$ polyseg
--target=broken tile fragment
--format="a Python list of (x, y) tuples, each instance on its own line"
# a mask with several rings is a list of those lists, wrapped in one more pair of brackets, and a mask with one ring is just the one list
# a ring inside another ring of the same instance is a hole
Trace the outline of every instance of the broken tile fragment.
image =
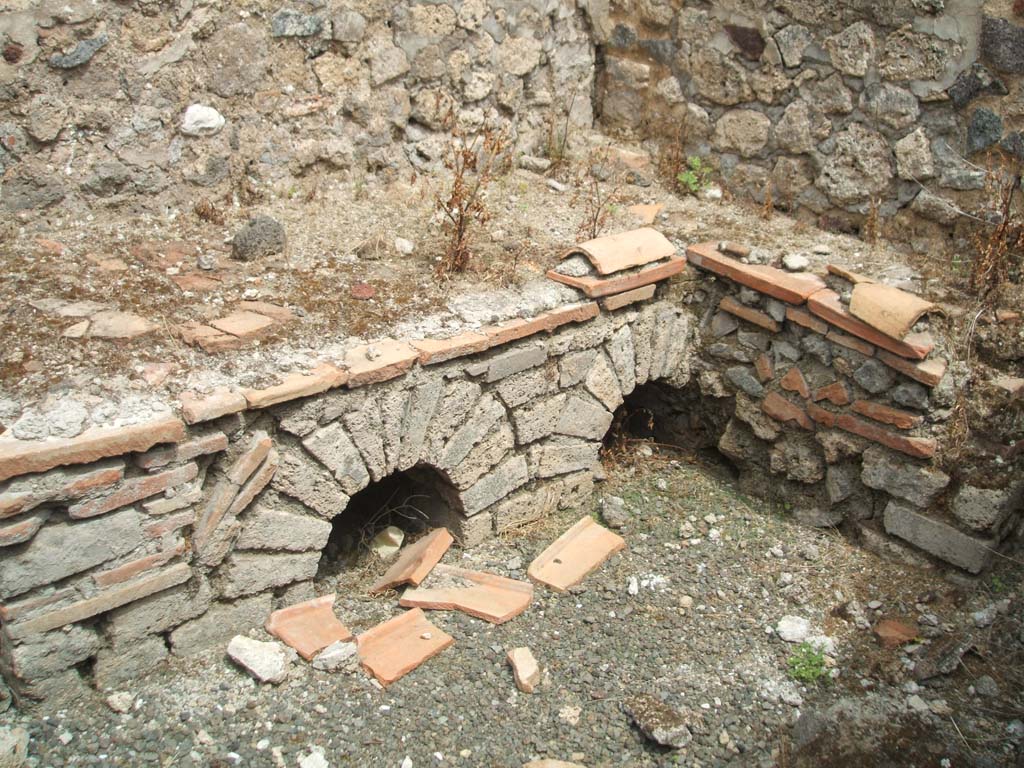
[(454, 541), (450, 533), (444, 528), (438, 528), (406, 547), (400, 554), (396, 561), (370, 589), (370, 595), (388, 590), (403, 584), (411, 584), (418, 586), (440, 560)]
[(512, 667), (515, 683), (518, 689), (525, 693), (534, 693), (541, 680), (541, 674), (539, 666), (531, 650), (527, 647), (518, 647), (510, 650), (507, 655), (507, 659)]
[(453, 644), (455, 639), (430, 623), (421, 609), (415, 608), (370, 629), (356, 638), (360, 664), (382, 685), (389, 685)]
[(539, 555), (529, 566), (528, 575), (533, 581), (543, 584), (561, 593), (579, 583), (590, 573), (595, 570), (611, 556), (626, 546), (623, 538), (603, 527), (587, 516), (582, 518)]
[(326, 595), (275, 611), (270, 615), (265, 624), (265, 629), (272, 635), (296, 650), (303, 659), (310, 660), (320, 651), (335, 642), (352, 640), (352, 634), (336, 617), (333, 611), (335, 594)]
[(604, 278), (589, 276), (576, 277), (561, 274), (554, 270), (550, 270), (546, 273), (548, 278), (581, 290), (588, 298), (597, 298), (622, 293), (666, 279), (684, 271), (687, 261), (682, 257), (671, 257), (667, 261), (648, 264), (638, 270)]
[(531, 584), (483, 572), (438, 564), (431, 573), (431, 581), (444, 582), (436, 586), (431, 585), (407, 590), (398, 603), (404, 607), (417, 607), (430, 610), (459, 610), (477, 618), (496, 624), (504, 623), (525, 611), (532, 601), (533, 588)]
[(312, 662), (313, 668), (320, 671), (333, 672), (350, 666), (354, 668), (357, 661), (357, 645), (354, 639), (346, 641), (340, 640), (332, 643), (318, 653)]

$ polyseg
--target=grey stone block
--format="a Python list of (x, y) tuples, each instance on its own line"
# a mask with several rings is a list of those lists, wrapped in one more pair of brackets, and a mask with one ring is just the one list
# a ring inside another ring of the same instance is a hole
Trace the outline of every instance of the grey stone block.
[(365, 487), (370, 481), (370, 476), (361, 455), (342, 424), (335, 422), (319, 429), (302, 440), (303, 444), (333, 475), (344, 492), (351, 495)]
[(106, 646), (97, 653), (93, 669), (94, 684), (101, 690), (113, 688), (150, 672), (170, 655), (167, 645), (162, 637), (148, 636), (123, 645)]
[(345, 494), (328, 471), (310, 456), (298, 445), (290, 446), (279, 439), (280, 464), (271, 482), (271, 487), (301, 502), (329, 520), (345, 509), (349, 501), (349, 496)]
[(600, 443), (562, 438), (536, 447), (531, 453), (537, 478), (548, 478), (583, 470), (590, 470), (597, 460)]
[[(444, 443), (465, 420), (480, 397), (481, 391), (480, 385), (470, 381), (455, 380), (446, 387), (426, 432), (426, 447), (422, 453), (422, 457), (434, 457), (438, 455)], [(400, 466), (404, 470), (407, 457), (403, 450), (403, 460)]]
[(13, 647), (10, 653), (10, 667), (16, 676), (24, 680), (29, 680), (52, 676), (75, 665), (95, 654), (103, 646), (103, 640), (96, 629), (72, 625), (67, 632), (59, 630), (49, 632), (33, 637), (32, 641)]
[(832, 465), (827, 468), (825, 478), (825, 485), (831, 504), (835, 505), (849, 498), (857, 487), (858, 480), (855, 468), (847, 465)]
[(296, 554), (272, 554), (241, 552), (233, 553), (218, 570), (216, 584), (222, 597), (231, 598), (252, 594), (312, 578), (316, 574), (321, 555), (319, 551)]
[(878, 394), (887, 390), (895, 383), (895, 376), (891, 369), (874, 358), (870, 358), (860, 365), (855, 371), (853, 375), (854, 380), (864, 389), (873, 394)]
[(884, 491), (923, 509), (928, 506), (948, 484), (951, 478), (939, 469), (904, 458), (877, 446), (870, 446), (863, 454), (861, 480), (868, 487)]
[(369, 396), (361, 409), (347, 414), (343, 418), (344, 423), (353, 442), (359, 451), (372, 480), (379, 480), (387, 474), (386, 459), (383, 437), (383, 420), (378, 400)]
[(212, 590), (205, 578), (197, 578), (185, 584), (153, 595), (111, 612), (108, 624), (108, 634), (115, 644), (127, 645), (128, 641), (163, 632), (204, 614), (212, 600)]
[(604, 437), (611, 425), (613, 418), (613, 414), (604, 408), (577, 396), (572, 396), (561, 411), (554, 431), (559, 434), (596, 440), (600, 440)]
[(729, 382), (733, 384), (737, 388), (751, 397), (758, 398), (764, 394), (764, 389), (761, 383), (757, 379), (751, 369), (745, 366), (734, 366), (726, 369), (724, 373)]
[(625, 325), (615, 332), (607, 343), (606, 348), (623, 393), (628, 394), (636, 388), (636, 361), (632, 330), (629, 325)]
[(55, 582), (132, 551), (142, 543), (144, 538), (142, 527), (144, 516), (132, 508), (82, 521), (56, 523), (44, 526), (30, 543), (6, 550), (0, 560), (0, 596), (5, 599), (25, 592), (32, 588)]
[(262, 502), (242, 520), (243, 527), (235, 545), (236, 550), (280, 550), (296, 552), (321, 551), (326, 544), (332, 528), (330, 523), (314, 517), (271, 507), (266, 502)]
[(506, 415), (505, 407), (490, 394), (483, 396), (476, 406), (469, 418), (452, 436), (445, 445), (441, 455), (439, 466), (446, 469), (456, 466), (463, 461), (473, 448), (491, 429), (496, 423)]
[(564, 410), (567, 397), (563, 392), (552, 397), (533, 402), (512, 412), (512, 420), (515, 430), (517, 444), (524, 445), (534, 442), (551, 434), (554, 430)]
[(535, 345), (507, 351), (489, 360), (486, 378), (486, 382), (494, 382), (520, 372), (543, 364), (547, 358), (547, 351), (543, 345)]
[[(401, 450), (401, 442), (404, 435), (412, 440), (413, 432), (404, 428), (412, 395), (412, 390), (396, 389), (391, 389), (380, 396), (380, 407), (382, 419), (382, 437), (386, 460), (386, 469), (388, 473), (393, 472), (399, 465)], [(441, 384), (438, 379), (421, 386), (433, 385), (439, 397)], [(418, 433), (424, 435), (426, 431), (425, 425)], [(432, 410), (426, 420), (429, 421), (433, 414)], [(422, 448), (422, 439), (419, 448)]]
[(462, 494), (464, 511), (467, 516), (473, 515), (507, 496), (513, 491), (527, 482), (528, 476), (526, 459), (521, 456), (512, 456), (479, 480)]
[(598, 353), (594, 348), (570, 353), (562, 357), (559, 363), (559, 385), (564, 388), (574, 386), (582, 381), (590, 370)]
[(553, 367), (547, 366), (532, 369), (509, 377), (501, 381), (496, 387), (497, 393), (507, 407), (514, 408), (542, 395), (547, 394), (557, 389)]
[(886, 532), (904, 540), (946, 562), (973, 573), (979, 573), (986, 568), (991, 560), (995, 541), (976, 539), (949, 525), (891, 500), (884, 511), (884, 523)]
[(1011, 513), (1011, 493), (1004, 490), (984, 489), (964, 484), (958, 491), (952, 501), (951, 510), (955, 518), (966, 527), (979, 532), (995, 532)]
[[(428, 429), (435, 417), (442, 396), (443, 382), (439, 377), (420, 384), (409, 393), (405, 415), (398, 432), (401, 443), (397, 467), (403, 470), (413, 466), (422, 458), (428, 439)], [(462, 382), (470, 395), (467, 399), (475, 401), (479, 394), (479, 386), (468, 382)], [(389, 433), (392, 428), (385, 412), (385, 447), (387, 452)], [(447, 396), (442, 406), (446, 408), (453, 407)]]
[(171, 633), (170, 640), (173, 654), (180, 656), (193, 655), (213, 646), (226, 643), (234, 635), (263, 625), (272, 608), (272, 595), (268, 592), (232, 602), (215, 603), (204, 615), (179, 627)]
[(655, 322), (653, 306), (646, 306), (633, 324), (633, 337), (636, 363), (635, 378), (637, 385), (645, 383), (650, 376), (652, 356), (652, 337)]
[(623, 395), (619, 381), (607, 357), (602, 352), (597, 357), (585, 380), (585, 388), (610, 411), (614, 411), (623, 401)]

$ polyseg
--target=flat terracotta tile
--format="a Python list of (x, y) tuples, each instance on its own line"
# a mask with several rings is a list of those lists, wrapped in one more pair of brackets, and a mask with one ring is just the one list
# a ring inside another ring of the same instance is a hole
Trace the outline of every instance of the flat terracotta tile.
[(528, 567), (528, 575), (531, 580), (545, 585), (561, 593), (579, 583), (590, 573), (598, 568), (613, 554), (625, 548), (625, 542), (623, 538), (603, 527), (588, 516), (582, 518), (541, 553)]
[(666, 279), (683, 271), (687, 263), (684, 257), (674, 257), (665, 262), (648, 265), (632, 274), (608, 278), (594, 277), (574, 277), (560, 274), (551, 269), (546, 275), (551, 279), (581, 290), (587, 297), (594, 298), (621, 293)]
[(582, 302), (558, 308), (529, 319), (517, 318), (479, 329), (481, 333), (488, 337), (488, 348), (504, 345), (542, 332), (548, 332), (573, 322), (582, 322), (592, 319), (598, 315), (600, 311), (597, 302)]
[(248, 312), (253, 312), (271, 318), (276, 321), (284, 323), (290, 322), (296, 319), (295, 313), (285, 307), (264, 301), (240, 301), (237, 305), (238, 309)]
[(349, 388), (388, 380), (397, 377), (412, 367), (419, 357), (419, 352), (407, 343), (389, 339), (357, 347), (346, 354), (344, 362), (347, 369)]
[(941, 358), (933, 358), (919, 363), (915, 363), (882, 350), (876, 355), (880, 361), (897, 371), (929, 387), (934, 387), (938, 385), (946, 372), (947, 364), (946, 360)]
[(433, 588), (421, 587), (406, 590), (398, 603), (404, 607), (415, 607), (431, 610), (458, 610), (494, 624), (501, 624), (524, 612), (532, 601), (533, 588), (531, 584), (479, 571), (475, 571), (439, 564), (433, 568), (433, 575), (472, 581), (474, 586)]
[(446, 528), (437, 528), (402, 550), (397, 559), (379, 580), (370, 588), (370, 594), (375, 594), (405, 584), (419, 585), (439, 562), (450, 547), (454, 540)]
[(178, 402), (181, 407), (181, 416), (187, 424), (197, 424), (231, 414), (236, 414), (246, 408), (246, 397), (240, 392), (233, 392), (225, 388), (221, 388), (207, 394), (198, 394), (194, 392), (182, 392), (178, 397)]
[(230, 334), (246, 341), (256, 339), (262, 336), (275, 322), (272, 318), (254, 312), (240, 311), (218, 319), (211, 321), (210, 325), (221, 332)]
[(916, 295), (888, 285), (876, 283), (862, 283), (854, 286), (849, 307), (850, 314), (890, 337), (903, 340), (914, 324), (924, 315), (937, 310), (936, 305)]
[(356, 638), (360, 664), (383, 685), (389, 685), (453, 644), (455, 639), (430, 623), (421, 609), (415, 608), (370, 629)]
[(242, 393), (250, 408), (262, 408), (299, 398), (321, 393), (344, 384), (348, 378), (348, 374), (332, 365), (325, 363), (321, 363), (308, 373), (295, 373), (287, 375), (282, 383), (263, 389), (244, 389)]
[(791, 273), (766, 265), (745, 264), (718, 251), (716, 243), (709, 242), (690, 246), (687, 250), (687, 257), (693, 265), (731, 279), (743, 285), (783, 301), (796, 305), (803, 304), (810, 295), (826, 287), (825, 283), (818, 276), (808, 273)]
[(490, 345), (490, 340), (486, 335), (472, 331), (468, 331), (445, 339), (434, 339), (410, 340), (409, 344), (418, 351), (420, 365), (426, 365), (437, 364), (461, 357), (478, 353), (487, 350)]
[(321, 650), (334, 642), (352, 640), (352, 634), (337, 618), (332, 610), (336, 595), (329, 594), (272, 612), (265, 623), (265, 629), (272, 635), (296, 650), (301, 657), (309, 661)]
[(910, 429), (922, 423), (924, 417), (882, 404), (863, 400), (856, 400), (852, 405), (852, 411), (877, 421), (891, 425), (901, 429)]
[(650, 299), (654, 296), (656, 289), (655, 283), (645, 286), (621, 293), (605, 297), (600, 300), (600, 305), (603, 310), (608, 311), (614, 311), (629, 305)]
[(805, 429), (813, 431), (813, 425), (804, 409), (788, 400), (776, 392), (769, 392), (762, 401), (762, 409), (767, 415), (780, 422), (793, 421)]
[(719, 305), (719, 309), (759, 326), (773, 333), (777, 333), (780, 329), (777, 322), (765, 313), (742, 304), (729, 296), (725, 296), (721, 301)]
[(925, 358), (934, 347), (934, 343), (923, 337), (908, 337), (901, 341), (885, 334), (851, 315), (843, 305), (837, 293), (829, 289), (824, 289), (807, 298), (808, 309), (814, 314), (844, 331), (897, 355), (907, 358), (921, 360)]
[(801, 370), (797, 367), (793, 366), (780, 381), (780, 386), (785, 390), (796, 393), (802, 398), (806, 398), (810, 397), (810, 393), (809, 388)]

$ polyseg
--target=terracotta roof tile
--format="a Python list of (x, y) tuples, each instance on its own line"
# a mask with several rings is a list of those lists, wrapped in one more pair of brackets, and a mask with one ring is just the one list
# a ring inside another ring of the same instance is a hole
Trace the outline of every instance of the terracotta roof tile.
[(747, 264), (725, 255), (718, 251), (715, 243), (709, 242), (690, 246), (687, 250), (687, 257), (693, 265), (721, 275), (760, 292), (791, 304), (801, 305), (811, 294), (826, 287), (821, 278), (809, 273), (789, 273), (773, 267), (763, 265)]

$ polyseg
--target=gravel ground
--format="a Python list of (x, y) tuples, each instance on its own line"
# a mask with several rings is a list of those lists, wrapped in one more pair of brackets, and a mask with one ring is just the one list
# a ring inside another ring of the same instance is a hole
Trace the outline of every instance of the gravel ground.
[[(739, 496), (724, 473), (680, 454), (647, 456), (649, 448), (631, 446), (618, 457), (588, 511), (600, 515), (602, 495), (624, 498), (630, 519), (621, 530), (629, 545), (570, 594), (558, 595), (539, 586), (528, 612), (499, 627), (453, 612), (431, 612), (428, 618), (457, 639), (455, 645), (383, 691), (361, 671), (324, 674), (299, 661), (281, 686), (260, 686), (227, 660), (222, 649), (162, 669), (122, 691), (133, 704), (127, 714), (117, 714), (98, 697), (46, 718), (9, 710), (0, 724), (24, 727), (31, 735), (29, 765), (202, 766), (517, 766), (539, 757), (574, 761), (587, 766), (1024, 765), (1024, 632), (1021, 625), (1021, 565), (1007, 562), (983, 581), (959, 584), (856, 548), (838, 534), (799, 527), (780, 510)], [(531, 559), (582, 513), (571, 510), (468, 552), (451, 550), (444, 561), (522, 578)], [(321, 588), (339, 591), (336, 613), (356, 633), (398, 612), (395, 596), (363, 597), (379, 566), (344, 573)], [(779, 638), (774, 629), (783, 616), (798, 616), (835, 642), (834, 654), (824, 656), (819, 683), (800, 683), (790, 678), (789, 661), (798, 647)], [(677, 751), (646, 739), (625, 712), (635, 697), (650, 694), (688, 721), (693, 741)], [(942, 642), (971, 633), (975, 645), (954, 670), (917, 687), (910, 669)], [(544, 671), (542, 685), (533, 696), (517, 692), (504, 656), (509, 648), (529, 645)], [(919, 641), (901, 650), (884, 650), (858, 619), (904, 618), (919, 628)]]

